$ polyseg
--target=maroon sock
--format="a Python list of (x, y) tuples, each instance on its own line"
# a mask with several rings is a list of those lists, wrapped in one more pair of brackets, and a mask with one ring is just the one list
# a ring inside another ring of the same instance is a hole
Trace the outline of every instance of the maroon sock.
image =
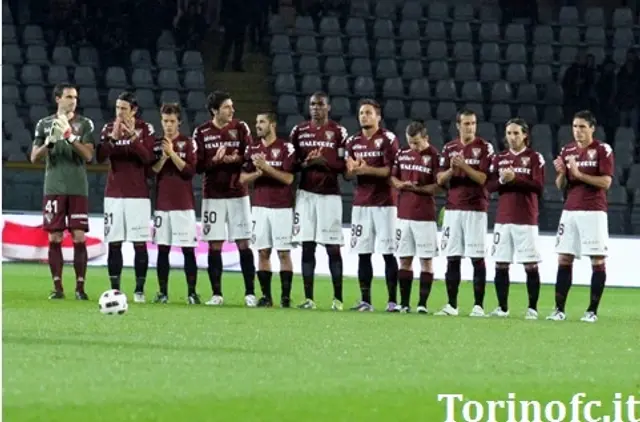
[(87, 260), (88, 262), (86, 243), (84, 242), (74, 243), (74, 266), (76, 277), (76, 291), (80, 292), (84, 292), (84, 286), (87, 267)]
[(52, 278), (54, 285), (54, 289), (57, 291), (63, 291), (62, 279), (63, 261), (62, 250), (61, 243), (55, 242), (50, 242), (49, 245), (48, 257), (48, 261)]

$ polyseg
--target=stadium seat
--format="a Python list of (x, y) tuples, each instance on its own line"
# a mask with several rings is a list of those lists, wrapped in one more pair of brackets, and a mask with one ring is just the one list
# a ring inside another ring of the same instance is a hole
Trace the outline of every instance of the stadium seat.
[(90, 67), (84, 66), (79, 66), (74, 69), (73, 78), (75, 82), (79, 87), (88, 86), (96, 86), (96, 79), (94, 69)]
[(425, 30), (425, 35), (424, 33), (425, 38), (431, 42), (436, 41), (445, 41), (448, 39), (446, 29), (443, 22), (433, 21), (429, 20), (427, 23)]
[(479, 61), (483, 63), (486, 62), (496, 62), (500, 61), (501, 57), (500, 56), (500, 52), (498, 44), (494, 43), (485, 43), (481, 45), (480, 50), (479, 57)]
[(197, 70), (193, 69), (195, 70), (190, 70), (185, 72), (183, 82), (184, 88), (187, 90), (194, 90), (205, 91), (205, 78), (204, 74), (201, 70)]
[(613, 28), (631, 28), (634, 24), (633, 12), (628, 8), (616, 8), (613, 13), (612, 18), (612, 24)]
[(342, 33), (338, 19), (334, 16), (324, 16), (320, 22), (319, 31), (320, 35), (325, 36), (341, 36)]
[(93, 107), (100, 108), (101, 105), (98, 93), (95, 87), (88, 86), (84, 86), (79, 88), (79, 94), (78, 92), (79, 102), (85, 107)]
[(145, 49), (133, 49), (130, 54), (130, 62), (131, 66), (135, 69), (142, 68), (146, 69), (150, 69), (154, 67), (153, 61), (151, 55), (149, 51)]
[(420, 40), (420, 29), (417, 21), (412, 20), (408, 21), (401, 21), (398, 31), (398, 37), (403, 40)]
[(64, 83), (69, 81), (69, 74), (66, 67), (59, 65), (54, 65), (49, 68), (47, 74), (47, 81), (49, 85), (55, 85), (60, 83)]
[(408, 59), (406, 60), (418, 58), (422, 56), (422, 48), (420, 42), (417, 40), (407, 40), (402, 43), (400, 51), (400, 56), (404, 59)]
[(373, 72), (371, 63), (369, 59), (361, 58), (356, 58), (351, 62), (350, 72), (354, 77), (363, 76), (369, 76), (369, 77), (373, 76)]
[(160, 94), (160, 103), (175, 103), (179, 104), (181, 103), (180, 94), (175, 90), (163, 90)]
[(329, 57), (325, 60), (324, 67), (324, 74), (331, 75), (347, 75), (347, 70), (345, 61), (343, 57)]
[(46, 105), (32, 105), (29, 109), (29, 121), (34, 125), (41, 119), (51, 113)]
[(156, 41), (156, 51), (165, 50), (174, 50), (177, 48), (174, 36), (170, 30), (163, 30), (162, 32)]
[(270, 35), (280, 34), (284, 34), (286, 31), (286, 25), (282, 16), (274, 14), (270, 16), (268, 27)]
[(95, 69), (100, 67), (100, 63), (99, 56), (96, 49), (92, 47), (80, 47), (78, 53), (78, 64), (81, 66), (85, 66), (90, 67)]
[(204, 68), (203, 59), (202, 54), (198, 51), (188, 50), (183, 53), (181, 64), (181, 66), (185, 71), (194, 70), (203, 70)]
[(435, 81), (440, 81), (444, 79), (449, 79), (451, 75), (449, 69), (447, 62), (431, 62), (429, 66), (428, 75), (429, 79)]
[(30, 85), (25, 89), (24, 96), (25, 102), (30, 105), (48, 105), (49, 101), (47, 95), (44, 90), (43, 86), (35, 85)]
[(22, 52), (19, 46), (15, 44), (10, 44), (8, 45), (2, 45), (2, 53), (3, 67), (5, 64), (18, 65), (23, 63)]
[(177, 56), (175, 52), (171, 50), (159, 50), (156, 55), (156, 64), (158, 68), (163, 69), (169, 69), (174, 70), (179, 68)]
[(328, 94), (332, 97), (339, 96), (343, 96), (347, 97), (351, 95), (351, 92), (347, 78), (344, 76), (330, 76), (327, 86)]
[(465, 22), (454, 22), (451, 28), (449, 36), (449, 40), (456, 42), (467, 42), (472, 41), (472, 32), (469, 23)]
[(424, 70), (421, 61), (417, 60), (408, 60), (403, 63), (402, 69), (402, 77), (409, 80), (413, 79), (422, 78), (424, 75)]
[(28, 46), (36, 45), (43, 46), (46, 44), (44, 38), (42, 30), (40, 26), (34, 25), (26, 25), (23, 30), (22, 35), (22, 43)]
[(501, 69), (498, 63), (483, 63), (480, 69), (480, 77), (479, 79), (485, 83), (489, 83), (494, 82), (501, 80)]
[(71, 48), (66, 46), (56, 46), (52, 53), (52, 62), (55, 64), (65, 66), (75, 66), (75, 62)]
[(177, 71), (172, 69), (161, 69), (158, 74), (157, 80), (157, 84), (161, 89), (178, 90), (182, 89), (179, 77)]
[(579, 14), (577, 8), (572, 6), (564, 6), (560, 8), (558, 18), (558, 22), (560, 26), (577, 26), (580, 22)]
[(458, 63), (455, 68), (454, 73), (454, 78), (457, 82), (476, 81), (477, 77), (476, 69), (473, 63)]
[(451, 102), (440, 102), (437, 107), (436, 112), (436, 119), (443, 121), (455, 121), (457, 113), (457, 108), (455, 103)]
[(296, 45), (296, 49), (297, 53), (302, 54), (306, 54), (310, 55), (313, 54), (317, 54), (318, 50), (317, 44), (315, 38), (311, 36), (305, 35), (306, 36), (301, 36), (297, 38)]
[(474, 81), (469, 80), (463, 84), (461, 91), (461, 96), (462, 100), (466, 101), (475, 102), (483, 102), (483, 96), (482, 87), (480, 82)]
[(364, 19), (357, 17), (350, 17), (345, 25), (345, 34), (350, 37), (366, 37), (367, 33), (365, 24)]
[(291, 46), (289, 38), (287, 35), (275, 35), (271, 38), (270, 45), (270, 50), (271, 54), (291, 54)]
[(275, 75), (282, 73), (294, 73), (294, 68), (293, 59), (291, 55), (285, 54), (278, 54), (273, 57), (272, 64), (272, 68), (271, 73)]
[(143, 109), (156, 108), (158, 106), (153, 92), (151, 89), (147, 89), (141, 88), (143, 89), (136, 89), (135, 94), (139, 107)]
[(348, 55), (355, 58), (369, 58), (370, 54), (369, 46), (368, 42), (366, 38), (350, 38), (348, 45)]
[(429, 20), (442, 21), (448, 21), (450, 18), (449, 10), (449, 6), (445, 3), (436, 1), (434, 2), (428, 2), (428, 16)]
[(411, 81), (409, 85), (409, 97), (415, 100), (428, 100), (432, 98), (430, 84), (428, 79), (424, 78), (418, 78)]
[[(278, 97), (277, 106), (277, 110), (278, 114), (288, 115), (289, 114), (299, 114), (299, 105), (297, 100), (294, 95), (282, 95)], [(335, 98), (334, 100), (334, 107), (335, 105)]]
[(27, 64), (22, 67), (21, 74), (21, 78), (20, 76), (21, 82), (25, 85), (40, 85), (44, 84), (44, 80), (42, 70), (40, 66)]
[(471, 42), (458, 42), (454, 45), (453, 56), (457, 62), (475, 62), (475, 49)]
[(385, 59), (379, 60), (376, 66), (376, 79), (382, 79), (391, 78), (399, 76), (399, 73), (395, 59), (388, 58), (390, 59)]
[(432, 115), (431, 106), (429, 102), (425, 101), (413, 101), (410, 106), (409, 115), (410, 118), (416, 120), (421, 120), (425, 121), (431, 119)]
[(288, 94), (296, 94), (297, 90), (295, 78), (293, 74), (277, 74), (274, 84), (274, 90), (277, 95)]
[(329, 36), (324, 39), (322, 45), (322, 54), (329, 56), (342, 56), (344, 53), (344, 48), (340, 37), (336, 36)]
[(17, 44), (18, 41), (14, 25), (7, 23), (8, 24), (3, 24), (2, 29), (2, 41), (3, 45), (8, 44)]
[(39, 65), (44, 66), (48, 66), (50, 62), (49, 61), (44, 45), (29, 45), (26, 51), (26, 62), (29, 64)]
[(589, 46), (603, 46), (606, 42), (606, 38), (605, 31), (603, 27), (588, 27), (585, 33), (585, 43)]
[(436, 97), (441, 101), (446, 101), (448, 100), (453, 101), (457, 100), (458, 97), (455, 84), (453, 80), (441, 80), (437, 82), (435, 90)]
[(332, 100), (332, 105), (330, 114), (334, 117), (340, 119), (346, 117), (353, 116), (353, 111), (349, 99), (345, 97), (334, 97)]
[(504, 40), (509, 43), (526, 44), (527, 42), (526, 29), (525, 31), (524, 25), (515, 23), (511, 23), (506, 26)]
[(353, 88), (354, 94), (359, 97), (365, 97), (370, 98), (375, 97), (375, 84), (372, 78), (365, 76), (360, 76), (355, 79)]
[(495, 103), (507, 103), (511, 101), (513, 96), (512, 89), (511, 91), (511, 86), (508, 82), (504, 81), (497, 81), (493, 83), (491, 91), (491, 101)]
[[(423, 9), (421, 3), (418, 1), (409, 0), (405, 2), (401, 12), (401, 20), (406, 21), (410, 20), (413, 21), (421, 20), (423, 17)], [(379, 3), (385, 3), (384, 1)]]
[(406, 112), (404, 103), (399, 99), (390, 99), (385, 101), (383, 108), (382, 114), (386, 120), (387, 119), (397, 120), (406, 118)]
[(131, 81), (132, 85), (136, 88), (146, 88), (151, 89), (155, 87), (155, 83), (152, 74), (148, 68), (137, 68), (132, 71), (131, 77)]
[[(403, 82), (401, 78), (397, 77), (392, 77), (384, 80), (382, 91), (382, 95), (384, 99), (402, 99), (405, 97), (404, 88)], [(385, 112), (384, 117), (390, 117)], [(404, 117), (404, 110), (402, 114)]]
[(312, 94), (315, 92), (323, 90), (323, 86), (321, 78), (317, 75), (304, 75), (301, 82), (300, 91), (305, 97)]
[(127, 77), (124, 69), (120, 67), (110, 67), (106, 69), (105, 78), (105, 85), (110, 88), (118, 88), (127, 89), (128, 85)]
[(376, 59), (395, 58), (396, 54), (395, 44), (392, 39), (379, 39), (376, 44), (374, 52)]
[(447, 46), (445, 42), (441, 41), (433, 41), (428, 44), (427, 51), (427, 57), (430, 62), (436, 61), (447, 60), (449, 59), (449, 54)]
[(503, 41), (500, 34), (500, 29), (497, 23), (493, 22), (483, 22), (480, 26), (478, 34), (479, 42), (484, 43), (495, 43)]
[(584, 16), (584, 24), (590, 27), (600, 27), (605, 25), (604, 10), (600, 7), (590, 7), (585, 10)]
[(535, 27), (533, 34), (534, 45), (536, 46), (549, 45), (554, 43), (555, 41), (554, 33), (552, 27), (548, 25), (539, 25)]

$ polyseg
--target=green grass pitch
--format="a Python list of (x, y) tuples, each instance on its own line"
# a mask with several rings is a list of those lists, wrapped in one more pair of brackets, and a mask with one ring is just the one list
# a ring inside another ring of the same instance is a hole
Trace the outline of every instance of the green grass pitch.
[[(511, 317), (505, 320), (435, 317), (430, 315), (330, 312), (331, 288), (327, 278), (318, 277), (316, 295), (319, 310), (247, 309), (241, 306), (243, 292), (240, 274), (224, 275), (225, 307), (187, 306), (184, 301), (186, 290), (182, 270), (172, 270), (169, 305), (132, 304), (125, 316), (103, 316), (98, 312), (97, 296), (109, 287), (105, 268), (89, 268), (87, 289), (91, 302), (46, 300), (51, 285), (46, 265), (6, 264), (3, 269), (4, 420), (12, 422), (43, 421), (51, 422), (176, 421), (309, 422), (332, 421), (444, 421), (444, 404), (437, 401), (438, 393), (459, 393), (472, 400), (505, 400), (509, 392), (524, 400), (567, 401), (578, 391), (609, 404), (615, 392), (637, 395), (640, 390), (640, 289), (606, 289), (598, 323), (591, 325), (579, 322), (588, 300), (588, 288), (574, 287), (569, 298), (567, 322), (525, 321), (526, 292), (522, 285), (511, 286)], [(547, 316), (553, 305), (553, 287), (547, 286), (541, 291), (540, 317)], [(387, 296), (383, 280), (375, 280), (373, 292), (375, 309), (382, 310)], [(445, 303), (445, 288), (437, 282), (428, 305), (434, 311)], [(345, 305), (351, 306), (359, 296), (356, 280), (345, 280)], [(468, 282), (461, 287), (461, 309), (467, 314), (472, 303), (472, 290)], [(206, 273), (200, 272), (199, 293), (207, 300), (210, 289)], [(73, 268), (65, 265), (65, 288), (73, 296)], [(126, 270), (122, 280), (126, 294), (132, 294), (132, 271)], [(486, 306), (489, 311), (496, 305), (493, 284), (488, 284)], [(294, 282), (294, 304), (302, 299), (302, 282), (297, 275)], [(155, 274), (150, 271), (147, 297), (156, 291)]]

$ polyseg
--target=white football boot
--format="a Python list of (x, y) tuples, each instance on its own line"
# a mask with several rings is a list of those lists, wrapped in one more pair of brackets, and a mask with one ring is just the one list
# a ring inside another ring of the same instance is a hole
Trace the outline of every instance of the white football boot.
[(555, 321), (562, 321), (566, 320), (566, 315), (565, 313), (560, 311), (557, 309), (556, 309), (551, 313), (553, 314), (549, 315), (546, 319), (548, 320)]
[(539, 316), (537, 311), (533, 309), (530, 308), (526, 310), (525, 316), (525, 320), (537, 320)]
[(213, 295), (210, 300), (205, 303), (206, 305), (213, 306), (219, 306), (223, 305), (224, 301), (223, 297), (219, 295)]
[(478, 305), (474, 305), (470, 314), (468, 315), (471, 317), (486, 317), (487, 315), (485, 313), (483, 308)]
[(588, 310), (580, 320), (583, 322), (592, 323), (593, 323), (597, 322), (598, 318), (596, 314), (593, 312), (589, 311)]
[(145, 294), (140, 292), (136, 292), (135, 294), (134, 292), (134, 302), (137, 303), (145, 303), (146, 301)]
[(458, 316), (459, 312), (457, 308), (453, 308), (450, 304), (447, 304), (439, 311), (434, 314), (434, 315), (439, 316)]
[(253, 308), (257, 306), (257, 300), (255, 295), (246, 295), (245, 298), (245, 306), (248, 307)]
[(505, 311), (501, 309), (503, 308), (497, 307), (495, 310), (490, 313), (490, 316), (494, 317), (498, 317), (505, 318), (509, 316), (509, 311)]

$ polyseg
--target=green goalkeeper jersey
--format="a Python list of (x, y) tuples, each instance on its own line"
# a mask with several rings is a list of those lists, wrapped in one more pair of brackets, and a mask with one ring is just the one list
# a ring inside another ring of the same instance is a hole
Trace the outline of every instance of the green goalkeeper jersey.
[[(88, 196), (88, 184), (85, 160), (75, 151), (74, 147), (63, 139), (58, 139), (53, 148), (49, 149), (46, 159), (46, 168), (44, 184), (44, 195), (73, 195)], [(87, 144), (94, 144), (93, 134), (94, 125), (91, 119), (80, 115), (75, 115), (69, 122), (74, 135), (80, 137), (76, 142)], [(40, 146), (44, 144), (47, 137), (52, 134), (52, 127), (56, 118), (55, 114), (40, 119), (36, 126), (35, 133), (34, 146)], [(54, 133), (53, 136), (60, 138), (60, 134)]]

